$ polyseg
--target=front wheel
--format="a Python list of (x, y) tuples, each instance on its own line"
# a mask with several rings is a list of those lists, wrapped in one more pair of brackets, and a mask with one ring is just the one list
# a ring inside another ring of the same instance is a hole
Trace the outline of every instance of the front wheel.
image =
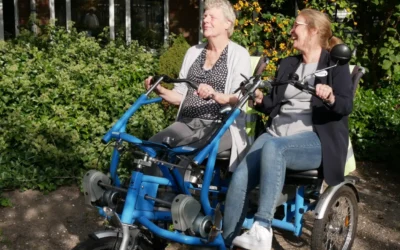
[(71, 250), (119, 250), (119, 247), (121, 243), (122, 239), (118, 237), (105, 237), (107, 238), (103, 238), (97, 239), (89, 238), (86, 240), (80, 243)]
[(352, 247), (355, 237), (357, 228), (358, 216), (358, 207), (356, 195), (354, 191), (351, 187), (344, 185), (334, 194), (328, 205), (328, 207), (322, 219), (317, 219), (314, 221), (314, 225), (312, 233), (311, 246), (311, 250), (348, 250)]
[[(76, 246), (71, 250), (119, 250), (122, 239), (121, 237), (113, 236), (112, 237), (96, 238), (90, 237)], [(128, 245), (128, 249), (143, 250), (155, 250), (153, 249), (161, 250), (165, 249), (167, 245), (165, 241), (159, 238), (154, 236), (148, 232), (140, 232), (136, 237), (135, 243), (130, 242)]]

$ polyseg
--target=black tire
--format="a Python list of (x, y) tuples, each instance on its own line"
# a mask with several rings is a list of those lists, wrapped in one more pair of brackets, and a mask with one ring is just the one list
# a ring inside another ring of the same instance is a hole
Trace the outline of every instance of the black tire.
[(105, 238), (97, 239), (89, 238), (86, 240), (80, 243), (71, 250), (119, 250), (119, 247), (122, 239), (117, 237), (107, 237)]
[(311, 250), (348, 250), (352, 247), (356, 234), (358, 218), (358, 205), (355, 192), (351, 187), (344, 185), (334, 194), (328, 205), (328, 207), (322, 219), (315, 219), (312, 232), (311, 245)]
[[(72, 250), (119, 250), (120, 245), (123, 238), (114, 236), (115, 237), (108, 237), (97, 239), (93, 237), (90, 237), (73, 248)], [(142, 232), (137, 235), (136, 241), (134, 246), (132, 246), (132, 242), (128, 247), (128, 249), (143, 250), (155, 250), (153, 249), (161, 250), (165, 249), (167, 245), (165, 241), (157, 237), (154, 237), (151, 233), (147, 232)]]

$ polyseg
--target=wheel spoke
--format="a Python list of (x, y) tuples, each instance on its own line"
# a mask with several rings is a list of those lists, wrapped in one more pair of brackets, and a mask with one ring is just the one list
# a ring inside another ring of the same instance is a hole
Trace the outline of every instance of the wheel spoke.
[(351, 239), (351, 232), (353, 225), (352, 219), (354, 215), (353, 209), (354, 210), (353, 206), (348, 198), (344, 196), (340, 197), (332, 204), (331, 211), (325, 226), (325, 249), (330, 250), (341, 250)]

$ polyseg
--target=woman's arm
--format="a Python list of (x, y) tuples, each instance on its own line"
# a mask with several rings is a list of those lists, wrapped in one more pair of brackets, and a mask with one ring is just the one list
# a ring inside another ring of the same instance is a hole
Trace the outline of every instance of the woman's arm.
[[(181, 102), (184, 96), (176, 91), (165, 88), (159, 84), (155, 89), (155, 93), (168, 102), (174, 105), (180, 105)], [(149, 76), (145, 81), (145, 88), (148, 90), (151, 86), (152, 79), (153, 77)]]
[(197, 92), (200, 98), (206, 99), (211, 97), (213, 99), (218, 103), (222, 105), (224, 105), (228, 104), (232, 106), (236, 104), (238, 100), (238, 94), (228, 94), (220, 93), (214, 90), (210, 85), (206, 84), (200, 84), (198, 89)]
[(228, 61), (228, 70), (231, 74), (230, 81), (230, 87), (227, 94), (223, 93), (216, 92), (212, 87), (206, 84), (200, 84), (197, 93), (202, 98), (208, 98), (211, 96), (218, 103), (222, 105), (228, 104), (232, 106), (238, 102), (239, 98), (239, 93), (234, 94), (234, 91), (240, 87), (241, 82), (246, 79), (242, 75), (248, 78), (251, 74), (251, 65), (250, 56), (247, 50), (243, 47), (234, 43), (230, 43), (230, 46), (233, 46), (232, 50), (228, 50), (229, 56), (232, 59)]
[(350, 114), (352, 110), (353, 105), (353, 101), (352, 82), (351, 78), (348, 64), (338, 66), (332, 70), (332, 86), (324, 84), (320, 84), (316, 85), (316, 93), (319, 97), (325, 101), (330, 104), (330, 110), (336, 113), (344, 116)]
[(333, 72), (332, 83), (333, 93), (335, 97), (335, 102), (331, 108), (333, 112), (343, 115), (348, 115), (352, 112), (353, 106), (353, 98), (354, 100), (352, 88), (353, 82), (352, 82), (349, 68), (348, 64), (338, 66), (331, 71)]
[(180, 105), (183, 99), (183, 95), (173, 90), (170, 90), (166, 88), (162, 87), (158, 90), (156, 91), (158, 92), (157, 94), (165, 100), (170, 103), (174, 105)]

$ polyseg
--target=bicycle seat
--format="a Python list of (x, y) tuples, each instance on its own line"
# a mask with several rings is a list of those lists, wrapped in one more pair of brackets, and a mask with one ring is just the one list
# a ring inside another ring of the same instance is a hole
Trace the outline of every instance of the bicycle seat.
[(230, 149), (223, 151), (217, 154), (217, 155), (216, 159), (219, 160), (229, 160), (230, 158), (231, 153), (231, 149)]
[(300, 185), (303, 184), (312, 184), (319, 181), (320, 180), (322, 180), (322, 176), (320, 172), (319, 173), (320, 168), (316, 169), (306, 170), (293, 170), (287, 169), (286, 172), (286, 176), (285, 183), (288, 184)]

